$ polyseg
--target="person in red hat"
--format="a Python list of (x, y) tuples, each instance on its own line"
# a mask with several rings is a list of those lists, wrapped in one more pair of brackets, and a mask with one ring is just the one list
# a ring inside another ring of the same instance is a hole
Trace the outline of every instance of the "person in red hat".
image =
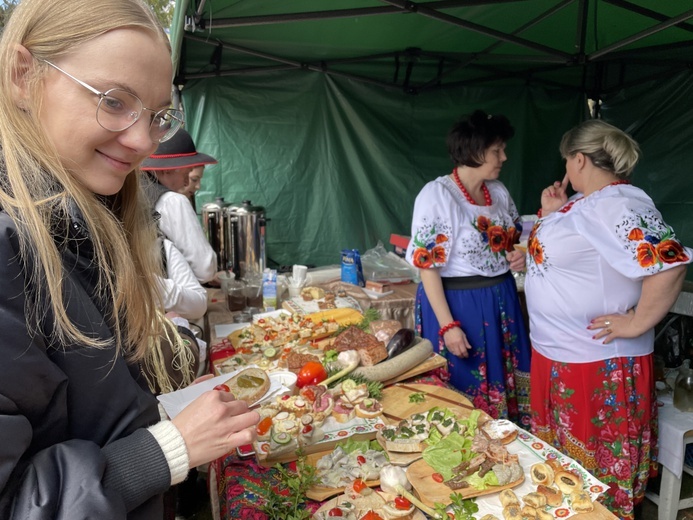
[(214, 280), (217, 270), (217, 259), (216, 254), (207, 240), (201, 227), (198, 218), (187, 197), (178, 192), (189, 183), (189, 174), (194, 167), (217, 163), (216, 159), (208, 155), (198, 152), (192, 139), (188, 132), (181, 128), (171, 139), (160, 144), (154, 153), (142, 163), (142, 168), (151, 182), (145, 183), (145, 191), (155, 211), (160, 215), (159, 228), (162, 233), (184, 257), (200, 283), (206, 283)]

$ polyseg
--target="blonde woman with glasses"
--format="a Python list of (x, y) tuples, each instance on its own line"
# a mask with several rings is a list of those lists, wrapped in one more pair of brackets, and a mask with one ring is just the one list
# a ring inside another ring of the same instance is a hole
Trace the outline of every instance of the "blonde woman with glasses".
[(185, 478), (189, 469), (218, 458), (235, 447), (253, 441), (258, 414), (225, 392), (206, 392), (172, 420), (161, 420), (157, 403), (140, 368), (165, 332), (157, 294), (157, 278), (162, 271), (152, 214), (139, 189), (139, 164), (181, 127), (183, 114), (170, 108), (172, 69), (168, 39), (149, 9), (141, 0), (23, 0), (15, 9), (0, 39), (0, 248), (0, 482), (0, 518), (101, 518), (162, 519), (162, 493)]

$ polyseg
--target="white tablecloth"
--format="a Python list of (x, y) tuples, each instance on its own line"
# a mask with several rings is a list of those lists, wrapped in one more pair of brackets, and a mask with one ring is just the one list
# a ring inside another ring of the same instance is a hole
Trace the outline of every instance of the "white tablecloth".
[(683, 442), (684, 435), (688, 432), (693, 430), (693, 413), (682, 412), (674, 407), (671, 394), (659, 397), (659, 400), (664, 404), (658, 409), (659, 417), (659, 441), (658, 439), (659, 450), (658, 461), (680, 479), (682, 475), (685, 449)]

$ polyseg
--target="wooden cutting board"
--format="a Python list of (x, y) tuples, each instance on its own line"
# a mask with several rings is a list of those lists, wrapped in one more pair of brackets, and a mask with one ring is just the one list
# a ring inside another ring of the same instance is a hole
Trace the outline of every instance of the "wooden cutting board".
[[(398, 423), (416, 413), (424, 413), (435, 407), (448, 408), (461, 418), (468, 417), (474, 408), (470, 401), (460, 393), (447, 388), (426, 384), (413, 384), (399, 383), (383, 389), (380, 401), (384, 411), (383, 416), (386, 421), (392, 424)], [(410, 395), (420, 393), (424, 395), (424, 400), (420, 402), (410, 402)], [(478, 423), (482, 424), (491, 419), (483, 410)]]
[(433, 352), (430, 357), (415, 367), (389, 380), (382, 382), (385, 387), (391, 386), (396, 383), (425, 373), (435, 369), (445, 367), (447, 364), (447, 360), (442, 356)]
[(525, 478), (523, 474), (521, 479), (511, 483), (501, 486), (493, 486), (481, 491), (472, 487), (453, 490), (443, 483), (436, 482), (432, 477), (434, 470), (425, 460), (420, 459), (409, 466), (406, 471), (407, 477), (419, 499), (425, 504), (433, 507), (435, 503), (442, 503), (448, 505), (451, 503), (450, 495), (454, 492), (462, 495), (466, 499), (496, 493), (506, 489), (518, 486), (523, 483)]

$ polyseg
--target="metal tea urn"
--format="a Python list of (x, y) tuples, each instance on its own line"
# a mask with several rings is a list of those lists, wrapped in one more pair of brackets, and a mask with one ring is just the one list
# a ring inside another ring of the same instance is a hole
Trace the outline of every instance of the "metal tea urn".
[(264, 208), (260, 206), (253, 206), (250, 200), (245, 200), (240, 204), (231, 204), (223, 209), (226, 221), (226, 232), (225, 243), (229, 248), (226, 258), (229, 264), (229, 269), (233, 270), (240, 278), (245, 279), (247, 275), (258, 274), (262, 273), (266, 265), (265, 234), (267, 221)]
[(231, 204), (224, 201), (224, 197), (217, 197), (214, 202), (210, 202), (203, 205), (201, 211), (203, 227), (208, 241), (217, 255), (217, 270), (222, 271), (227, 269), (229, 260), (228, 255), (229, 247), (227, 243), (227, 232), (228, 224), (226, 221), (227, 217), (223, 210)]

